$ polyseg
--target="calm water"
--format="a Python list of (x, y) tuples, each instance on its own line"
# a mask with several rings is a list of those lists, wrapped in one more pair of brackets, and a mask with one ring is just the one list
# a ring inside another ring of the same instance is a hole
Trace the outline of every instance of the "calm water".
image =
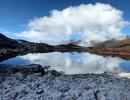
[(127, 61), (117, 57), (104, 57), (88, 53), (64, 53), (54, 52), (52, 53), (45, 53), (29, 54), (22, 56), (18, 56), (14, 58), (9, 59), (5, 61), (1, 62), (0, 63), (5, 64), (19, 65), (30, 64), (40, 64), (44, 66), (46, 65), (51, 66), (51, 69), (54, 69), (58, 71), (62, 71), (66, 73), (67, 74), (71, 74), (94, 73), (100, 73), (105, 71), (118, 72), (130, 72), (130, 61)]

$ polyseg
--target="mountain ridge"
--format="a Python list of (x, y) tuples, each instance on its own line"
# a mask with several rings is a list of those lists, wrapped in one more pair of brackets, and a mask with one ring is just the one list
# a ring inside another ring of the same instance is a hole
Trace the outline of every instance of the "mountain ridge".
[[(38, 53), (55, 52), (87, 52), (95, 54), (109, 56), (114, 56), (112, 55), (119, 57), (125, 56), (125, 58), (129, 58), (130, 60), (130, 37), (128, 37), (122, 40), (118, 40), (114, 39), (109, 40), (99, 43), (95, 44), (94, 46), (86, 47), (81, 46), (77, 44), (77, 42), (73, 41), (71, 41), (65, 44), (54, 45), (50, 45), (45, 43), (39, 43), (29, 42), (25, 40), (19, 40), (11, 39), (1, 34), (0, 35), (0, 59), (6, 58), (14, 56), (21, 55), (21, 54), (23, 55), (29, 53)], [(78, 44), (80, 42), (82, 41), (78, 41)]]

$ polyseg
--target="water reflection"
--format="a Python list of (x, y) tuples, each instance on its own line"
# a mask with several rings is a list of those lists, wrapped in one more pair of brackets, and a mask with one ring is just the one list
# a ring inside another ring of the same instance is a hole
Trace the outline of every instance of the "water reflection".
[[(40, 64), (44, 66), (47, 65), (51, 66), (51, 68), (56, 70), (59, 71), (63, 71), (67, 74), (73, 74), (90, 73), (100, 73), (105, 71), (118, 72), (123, 71), (127, 71), (128, 69), (126, 62), (127, 61), (122, 60), (121, 58), (105, 57), (100, 56), (88, 53), (80, 53), (82, 54), (74, 53), (61, 53), (56, 52), (52, 53), (47, 53), (39, 54), (41, 53), (35, 54), (28, 54), (23, 56), (19, 56), (8, 60), (1, 63), (15, 64), (13, 65), (26, 64), (30, 64), (34, 63), (36, 64)], [(127, 70), (125, 69), (123, 68), (127, 68)], [(127, 62), (129, 62), (128, 60)], [(122, 67), (123, 66), (125, 67)]]

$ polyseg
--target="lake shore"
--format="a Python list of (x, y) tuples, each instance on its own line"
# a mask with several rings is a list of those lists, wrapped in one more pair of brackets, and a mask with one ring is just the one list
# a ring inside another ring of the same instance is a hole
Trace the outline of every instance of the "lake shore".
[(33, 65), (28, 65), (13, 67), (15, 66), (5, 65), (0, 65), (0, 99), (3, 100), (45, 100), (43, 99), (50, 100), (66, 100), (70, 99), (75, 100), (129, 100), (130, 98), (130, 84), (129, 73), (112, 73), (106, 72), (99, 74), (87, 74), (67, 75), (63, 74), (65, 73), (58, 72), (54, 70), (48, 70), (48, 66), (44, 67), (40, 66), (41, 65), (31, 64)]

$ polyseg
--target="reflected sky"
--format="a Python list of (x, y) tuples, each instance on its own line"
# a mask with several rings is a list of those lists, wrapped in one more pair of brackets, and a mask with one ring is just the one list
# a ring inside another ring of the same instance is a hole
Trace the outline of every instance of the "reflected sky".
[(15, 65), (32, 64), (40, 64), (44, 66), (51, 66), (51, 69), (54, 69), (58, 71), (62, 71), (66, 73), (67, 74), (78, 74), (95, 73), (101, 73), (105, 71), (116, 72), (125, 72), (130, 71), (129, 64), (130, 66), (130, 61), (126, 61), (120, 58), (114, 57), (104, 57), (88, 53), (64, 53), (55, 52), (51, 53), (45, 53), (39, 54), (41, 53), (35, 54), (29, 54), (22, 56), (18, 56), (14, 58), (9, 59), (6, 61), (0, 62), (3, 63)]

